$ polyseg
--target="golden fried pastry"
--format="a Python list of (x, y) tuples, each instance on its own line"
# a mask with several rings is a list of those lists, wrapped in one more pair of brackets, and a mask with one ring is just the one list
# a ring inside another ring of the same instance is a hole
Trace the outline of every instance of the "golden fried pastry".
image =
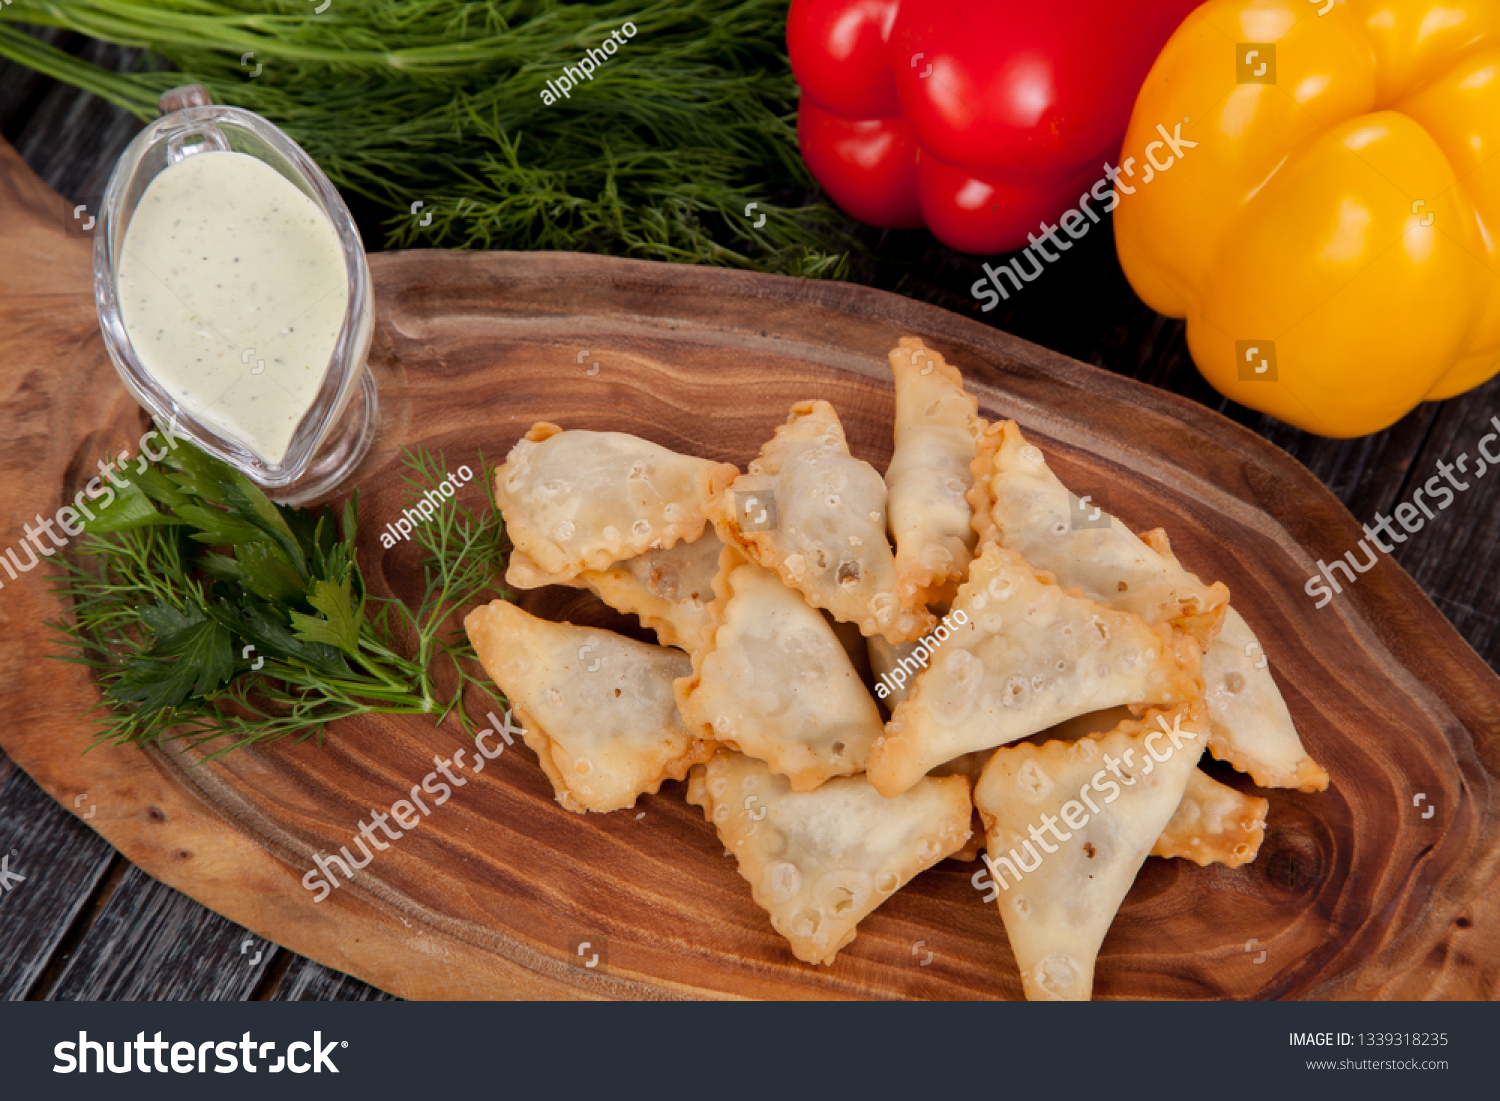
[(1067, 742), (1007, 746), (995, 752), (976, 787), (974, 800), (986, 828), (986, 862), (999, 889), (997, 900), (1028, 1000), (1087, 1000), (1091, 996), (1096, 958), (1103, 940), (1138, 871), (1178, 807), (1208, 736), (1201, 700), (1169, 711), (1151, 711), (1143, 720), (1127, 720), (1111, 732)]
[(885, 795), (897, 795), (939, 764), (962, 754), (1010, 743), (1080, 714), (1124, 704), (1169, 706), (1201, 695), (1196, 668), (1184, 669), (1172, 649), (1170, 628), (1150, 629), (1137, 615), (1115, 610), (1057, 586), (1050, 574), (1037, 572), (1017, 553), (992, 543), (972, 562), (968, 581), (961, 588), (946, 622), (963, 625), (937, 629), (937, 649), (908, 698), (899, 705), (872, 753), (869, 766), (870, 782)]
[(888, 357), (895, 379), (894, 453), (885, 476), (888, 493), (888, 524), (896, 549), (897, 591), (905, 608), (917, 610), (930, 603), (949, 602), (966, 573), (977, 536), (971, 523), (972, 510), (966, 495), (972, 482), (977, 439), (985, 426), (974, 397), (965, 391), (960, 373), (918, 339), (904, 336)]
[[(985, 750), (962, 755), (935, 768), (929, 775), (933, 777), (962, 776), (969, 781), (971, 790), (977, 782), (994, 750)], [(971, 817), (971, 836), (960, 849), (949, 858), (961, 862), (970, 862), (978, 858), (984, 847), (983, 826), (975, 810)]]
[(834, 776), (850, 775), (865, 769), (872, 744), (883, 731), (881, 715), (835, 632), (819, 610), (806, 603), (800, 593), (783, 585), (775, 573), (747, 559), (736, 547), (724, 547), (707, 648), (694, 655), (692, 674), (677, 682), (677, 697), (682, 716), (704, 739), (713, 739), (767, 763), (773, 772), (788, 777), (792, 791), (809, 791)]
[(518, 442), (496, 474), (496, 499), (514, 548), (505, 580), (516, 589), (566, 582), (586, 570), (607, 570), (620, 560), (698, 538), (706, 522), (704, 503), (739, 474), (734, 466), (679, 454), (635, 436), (616, 432), (568, 431), (541, 421)]
[(815, 791), (798, 793), (759, 761), (722, 750), (707, 764), (693, 768), (687, 799), (702, 808), (751, 887), (752, 894), (799, 960), (832, 965), (838, 952), (855, 938), (858, 923), (914, 876), (957, 850), (969, 836), (970, 804), (968, 781), (958, 776), (925, 780), (894, 800), (886, 800), (860, 776), (830, 780)]
[[(1307, 792), (1327, 790), (1329, 774), (1306, 752), (1286, 704), (1269, 668), (1269, 661), (1252, 629), (1234, 607), (1227, 608), (1221, 629), (1202, 659), (1202, 672), (1211, 725), (1209, 749), (1213, 756), (1248, 774), (1261, 787), (1295, 788)], [(1176, 562), (1165, 533), (1158, 528), (1142, 536), (1158, 553)]]
[(569, 810), (605, 812), (633, 806), (638, 795), (656, 792), (666, 778), (683, 779), (691, 765), (708, 759), (714, 748), (696, 738), (677, 714), (672, 681), (690, 672), (691, 660), (682, 652), (632, 640), (609, 631), (541, 620), (505, 601), (497, 600), (471, 611), (464, 626), (487, 673), (507, 696), (524, 729), (525, 743), (536, 752), (561, 804)]
[(654, 631), (662, 645), (678, 647), (691, 653), (702, 646), (711, 621), (709, 609), (713, 599), (713, 585), (723, 544), (710, 526), (692, 542), (680, 542), (671, 548), (650, 551), (621, 561), (604, 570), (587, 570), (562, 584), (590, 589), (608, 606), (623, 613), (636, 615), (642, 624)]
[(1166, 622), (1193, 640), (1203, 654), (1202, 671), (1214, 732), (1210, 750), (1263, 785), (1318, 790), (1327, 788), (1327, 774), (1306, 753), (1252, 631), (1229, 603), (1228, 589), (1220, 582), (1208, 587), (1178, 562), (1160, 528), (1139, 538), (1107, 511), (1083, 506), (1052, 473), (1040, 451), (1027, 443), (1013, 421), (992, 425), (981, 438), (970, 497), (981, 542), (998, 541), (1019, 552), (1040, 569), (1050, 570), (1064, 586), (1080, 586), (1088, 596), (1117, 609), (1134, 612), (1153, 625)]
[(826, 401), (806, 401), (793, 406), (787, 423), (779, 427), (748, 470), (708, 506), (721, 538), (741, 546), (752, 559), (775, 572), (815, 606), (829, 610), (837, 619), (858, 625), (864, 635), (881, 634), (894, 643), (919, 638), (934, 620), (924, 609), (903, 609), (897, 596), (895, 558), (886, 536), (886, 485), (872, 466), (850, 455), (841, 422)]
[(1049, 468), (1040, 450), (1028, 444), (1013, 420), (990, 425), (981, 438), (974, 464), (974, 523), (982, 542), (996, 541), (1019, 553), (1037, 568), (1052, 572), (1063, 587), (1080, 587), (1089, 598), (1141, 617), (1151, 626), (1168, 622), (1192, 635), (1202, 652), (1211, 641), (1230, 595), (1223, 583), (1205, 586), (1171, 559), (1158, 554), (1109, 513), (1076, 499)]
[(1232, 868), (1254, 861), (1263, 840), (1269, 803), (1266, 799), (1245, 795), (1217, 781), (1199, 769), (1190, 776), (1181, 802), (1150, 852), (1154, 856), (1187, 858), (1202, 866), (1220, 862)]

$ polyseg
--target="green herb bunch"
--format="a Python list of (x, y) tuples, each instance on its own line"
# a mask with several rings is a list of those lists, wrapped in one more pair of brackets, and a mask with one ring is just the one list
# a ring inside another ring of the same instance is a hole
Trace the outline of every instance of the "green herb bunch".
[[(99, 68), (0, 23), (0, 54), (152, 119), (159, 93), (181, 83), (203, 83), (218, 103), (247, 107), (288, 130), (338, 185), (390, 210), (386, 225), (392, 245), (574, 250), (839, 278), (855, 245), (850, 222), (822, 198), (798, 154), (795, 118), (797, 92), (784, 49), (787, 0), (616, 0), (567, 4), (541, 0), (74, 0), (6, 0), (0, 19), (68, 29), (121, 45), (146, 48), (176, 70), (123, 74)], [(637, 33), (565, 99), (549, 106), (541, 96), (549, 81), (630, 20)], [(767, 218), (760, 229), (744, 211), (752, 201)]]
[[(316, 511), (277, 505), (243, 474), (187, 444), (171, 450), (160, 465), (138, 468), (112, 502), (87, 522), (81, 543), (61, 557), (62, 575), (56, 585), (71, 618), (49, 624), (65, 648), (61, 658), (93, 668), (103, 691), (100, 741), (123, 743), (180, 740), (221, 755), (237, 747), (287, 737), (321, 739), (329, 722), (375, 713), (431, 715), (438, 724), (455, 708), (464, 730), (476, 730), (458, 703), (471, 684), (502, 708), (505, 701), (468, 670), (475, 655), (460, 629), (452, 640), (443, 634), (451, 614), (492, 590), (507, 550), (494, 500), (481, 516), (449, 500), (413, 536), (426, 555), (424, 596), (414, 612), (401, 601), (369, 596), (355, 555), (358, 491), (343, 507), (341, 525), (329, 508)], [(442, 461), (424, 451), (407, 455), (405, 481), (420, 491), (441, 480)], [(442, 695), (435, 670), (447, 665), (451, 690)], [(492, 472), (480, 458), (481, 481), (492, 487)], [(397, 651), (405, 641), (411, 658)]]

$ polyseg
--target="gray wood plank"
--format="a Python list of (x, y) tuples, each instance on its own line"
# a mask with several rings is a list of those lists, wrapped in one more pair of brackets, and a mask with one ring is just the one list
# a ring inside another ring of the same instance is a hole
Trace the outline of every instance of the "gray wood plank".
[(131, 864), (83, 937), (51, 990), (45, 994), (46, 1000), (246, 1000), (255, 991), (281, 950), (167, 886), (153, 880)]
[[(56, 82), (29, 69), (6, 61), (0, 63), (0, 133), (14, 145), (24, 130), (38, 100), (47, 92), (57, 87)], [(29, 32), (50, 46), (65, 48), (66, 33), (52, 28), (33, 28)]]
[[(79, 819), (62, 808), (9, 759), (0, 755), (0, 874), (0, 903), (0, 998), (13, 1001), (29, 997), (117, 855), (111, 846)], [(79, 809), (85, 814), (96, 805), (89, 802)]]
[[(0, 64), (0, 128), (34, 172), (63, 197), (77, 203), (102, 195), (119, 154), (144, 124), (124, 110), (70, 86), (46, 79), (39, 95), (33, 85), (37, 78), (22, 67), (5, 61)], [(66, 47), (77, 46), (76, 53), (97, 66), (115, 71), (134, 71), (143, 64), (143, 52), (74, 36), (58, 36), (56, 31), (41, 36)]]
[(283, 953), (284, 968), (279, 976), (273, 974), (269, 989), (259, 996), (265, 1000), (281, 1001), (398, 1001), (395, 997), (349, 976), (326, 967), (305, 957)]
[[(1408, 540), (1396, 546), (1395, 558), (1417, 581), (1481, 657), (1493, 667), (1500, 668), (1500, 468), (1486, 461), (1483, 474), (1478, 476), (1481, 440), (1500, 429), (1500, 381), (1499, 377), (1459, 401), (1445, 403), (1434, 410), (1435, 425), (1401, 486), (1382, 512), (1388, 514), (1393, 504), (1412, 501), (1416, 491), (1439, 475), (1438, 463), (1448, 464), (1453, 479), (1468, 489), (1449, 488), (1455, 498), (1449, 507), (1438, 510), (1439, 501), (1430, 503), (1437, 515), (1414, 534), (1401, 530)], [(1489, 455), (1500, 454), (1499, 439), (1487, 441)], [(1456, 469), (1461, 457), (1466, 457), (1463, 470)], [(1360, 519), (1373, 524), (1374, 515)]]

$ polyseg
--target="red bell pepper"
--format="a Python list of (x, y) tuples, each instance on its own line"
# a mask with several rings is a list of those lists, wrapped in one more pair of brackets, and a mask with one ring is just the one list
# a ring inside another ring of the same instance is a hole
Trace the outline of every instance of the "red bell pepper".
[(888, 229), (927, 225), (940, 240), (962, 251), (985, 254), (1019, 249), (1045, 224), (1076, 204), (1118, 153), (1138, 89), (1165, 41), (1200, 0), (987, 0), (792, 0), (788, 23), (788, 51), (800, 87), (799, 142), (808, 167), (838, 205), (859, 220)]

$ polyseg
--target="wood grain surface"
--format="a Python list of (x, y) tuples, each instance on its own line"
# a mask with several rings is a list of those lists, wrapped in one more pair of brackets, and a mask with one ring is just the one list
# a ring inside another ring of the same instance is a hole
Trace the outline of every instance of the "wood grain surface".
[[(1095, 991), (1101, 997), (1494, 997), (1497, 988), (1495, 775), (1500, 768), (1500, 683), (1398, 566), (1385, 559), (1330, 606), (1317, 611), (1301, 589), (1315, 562), (1352, 548), (1363, 533), (1330, 492), (1279, 449), (1190, 401), (1098, 371), (932, 307), (861, 288), (572, 255), (417, 253), (373, 256), (379, 314), (373, 358), (385, 413), (381, 436), (361, 470), (361, 559), (374, 592), (414, 595), (416, 558), (407, 544), (382, 552), (377, 532), (406, 502), (396, 471), (397, 446), (422, 444), (446, 454), (449, 467), (502, 453), (536, 420), (636, 432), (670, 447), (744, 464), (796, 399), (822, 396), (838, 406), (856, 453), (882, 467), (888, 457), (892, 399), (883, 356), (901, 333), (920, 334), (966, 372), (987, 416), (1015, 416), (1078, 493), (1107, 492), (1111, 509), (1136, 529), (1163, 524), (1186, 565), (1225, 582), (1262, 640), (1308, 746), (1334, 777), (1325, 795), (1275, 792), (1261, 859), (1237, 871), (1150, 859), (1104, 945)], [(528, 751), (507, 752), (349, 884), (319, 904), (299, 883), (315, 855), (345, 845), (371, 807), (385, 807), (463, 743), (459, 732), (410, 720), (340, 727), (325, 746), (271, 747), (198, 768), (175, 752), (94, 748), (84, 716), (98, 696), (84, 672), (52, 661), (42, 621), (60, 613), (38, 570), (0, 591), (5, 751), (60, 803), (81, 817), (150, 876), (176, 887), (253, 932), (404, 997), (1018, 997), (1019, 984), (998, 916), (968, 882), (977, 865), (948, 863), (923, 875), (875, 913), (832, 969), (795, 962), (677, 784), (617, 815), (580, 817), (561, 811)], [(0, 341), (12, 367), (0, 384), (0, 424), (8, 442), (0, 491), (0, 547), (14, 544), (33, 515), (53, 513), (108, 447), (134, 447), (142, 420), (103, 355), (92, 310), (88, 241), (61, 233), (66, 208), (6, 148), (0, 155)], [(131, 948), (150, 939), (121, 914), (119, 977), (94, 981), (103, 993), (129, 996)], [(604, 967), (586, 971), (573, 950), (580, 940), (609, 944)], [(535, 609), (563, 607), (545, 591), (523, 601)], [(1427, 820), (1411, 803), (1418, 791), (1438, 810)], [(923, 967), (911, 950), (919, 939), (935, 954)]]

